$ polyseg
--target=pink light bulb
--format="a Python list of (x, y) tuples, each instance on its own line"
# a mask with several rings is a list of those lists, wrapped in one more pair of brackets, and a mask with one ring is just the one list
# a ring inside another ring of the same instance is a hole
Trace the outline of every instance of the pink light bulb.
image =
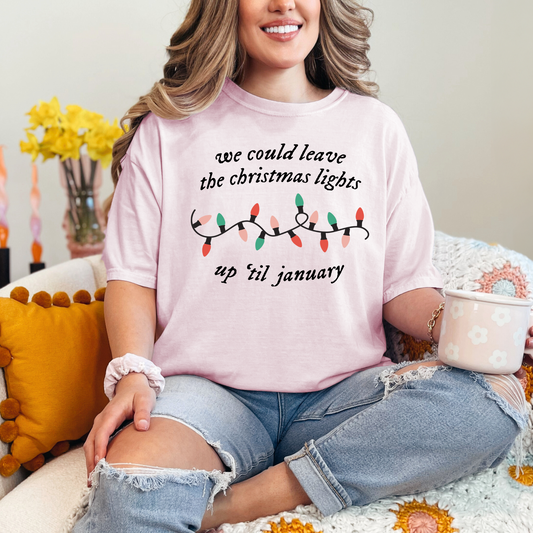
[(239, 231), (239, 235), (241, 239), (245, 242), (246, 242), (248, 238), (248, 234), (247, 231), (242, 223), (239, 223), (238, 225)]

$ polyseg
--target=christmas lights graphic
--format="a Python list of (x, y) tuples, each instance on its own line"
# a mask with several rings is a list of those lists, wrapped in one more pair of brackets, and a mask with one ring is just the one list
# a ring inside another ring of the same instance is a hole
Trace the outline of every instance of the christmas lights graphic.
[(211, 250), (213, 239), (221, 236), (236, 228), (242, 240), (246, 242), (248, 238), (248, 234), (245, 224), (251, 224), (257, 226), (259, 230), (259, 235), (255, 242), (255, 249), (260, 250), (268, 239), (288, 235), (294, 245), (301, 248), (304, 244), (296, 231), (303, 230), (320, 235), (319, 245), (323, 252), (327, 252), (329, 245), (328, 234), (343, 232), (341, 243), (345, 249), (349, 244), (352, 230), (362, 229), (366, 234), (365, 241), (369, 238), (369, 231), (363, 226), (364, 218), (363, 208), (358, 208), (355, 216), (356, 224), (351, 226), (339, 227), (338, 222), (333, 213), (328, 212), (327, 221), (331, 229), (315, 229), (319, 220), (318, 211), (314, 211), (310, 216), (304, 211), (304, 201), (301, 195), (297, 194), (294, 202), (298, 210), (295, 216), (296, 225), (281, 232), (279, 222), (275, 216), (270, 217), (271, 232), (255, 221), (261, 211), (258, 202), (252, 207), (249, 218), (237, 222), (226, 228), (226, 220), (222, 214), (218, 213), (216, 220), (219, 229), (219, 233), (211, 235), (202, 234), (198, 229), (212, 219), (212, 215), (205, 215), (195, 219), (195, 209), (191, 215), (191, 226), (197, 235), (205, 239), (202, 249), (203, 257), (207, 256)]

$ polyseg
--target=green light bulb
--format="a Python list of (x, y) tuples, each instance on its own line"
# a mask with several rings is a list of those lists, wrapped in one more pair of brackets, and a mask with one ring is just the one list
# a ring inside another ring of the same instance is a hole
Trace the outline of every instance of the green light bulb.
[(217, 216), (217, 225), (222, 226), (226, 225), (225, 224), (225, 220), (223, 216), (219, 213)]
[(297, 194), (295, 199), (295, 203), (297, 207), (303, 207), (304, 203), (302, 196), (299, 194)]
[(264, 244), (265, 240), (264, 238), (266, 234), (263, 230), (255, 242), (255, 246), (256, 250), (259, 250)]
[(328, 212), (328, 221), (330, 225), (332, 225), (337, 224), (337, 220), (335, 216), (330, 212)]

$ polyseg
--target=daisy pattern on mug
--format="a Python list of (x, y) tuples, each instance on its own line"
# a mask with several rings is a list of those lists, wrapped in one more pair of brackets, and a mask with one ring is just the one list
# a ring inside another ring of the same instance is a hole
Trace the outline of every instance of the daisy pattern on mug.
[(523, 345), (524, 341), (524, 337), (526, 337), (526, 331), (524, 328), (520, 327), (513, 335), (514, 341), (515, 346), (519, 347), (519, 346)]
[(457, 301), (459, 300), (452, 300), (452, 305), (450, 309), (450, 312), (453, 318), (456, 319), (464, 315), (464, 308), (463, 310), (464, 305), (463, 302)]
[(494, 350), (492, 355), (489, 359), (489, 361), (493, 366), (495, 368), (499, 368), (505, 366), (507, 363), (507, 352), (498, 350)]
[(487, 328), (483, 328), (475, 324), (472, 329), (468, 332), (468, 336), (471, 340), (474, 345), (485, 344), (488, 340), (488, 332)]
[(500, 307), (496, 307), (494, 312), (491, 317), (493, 321), (497, 323), (498, 326), (503, 326), (511, 321), (511, 314), (509, 308)]
[(459, 358), (459, 346), (455, 345), (451, 342), (446, 346), (445, 351), (445, 353), (447, 357), (448, 360), (453, 360), (457, 361)]

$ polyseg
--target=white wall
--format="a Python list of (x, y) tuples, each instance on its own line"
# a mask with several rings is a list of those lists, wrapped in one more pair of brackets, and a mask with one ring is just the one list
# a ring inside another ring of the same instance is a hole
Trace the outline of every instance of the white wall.
[[(375, 11), (376, 19), (372, 27), (371, 54), (373, 76), (381, 87), (380, 98), (396, 110), (406, 125), (418, 158), (421, 178), (434, 214), (436, 228), (454, 234), (495, 241), (533, 257), (532, 223), (533, 181), (533, 74), (531, 70), (533, 3), (526, 0), (466, 0), (462, 2), (415, 0), (368, 0), (364, 3)], [(63, 107), (71, 102), (102, 114), (108, 119), (118, 118), (161, 77), (169, 38), (185, 14), (186, 0), (96, 0), (0, 1), (0, 138), (7, 167), (12, 281), (27, 274), (31, 257), (30, 209), (31, 163), (29, 154), (20, 154), (19, 143), (28, 124), (25, 113), (40, 100), (49, 101), (55, 94)], [(39, 162), (43, 252), (43, 260), (49, 267), (69, 258), (61, 223), (66, 203), (58, 178), (58, 161)], [(113, 191), (108, 167), (104, 173), (103, 198)]]
[(375, 22), (372, 27), (371, 50), (372, 68), (381, 87), (381, 98), (398, 112), (407, 128), (418, 159), (420, 175), (433, 213), (436, 228), (454, 235), (465, 236), (498, 243), (533, 257), (533, 33), (530, 28), (533, 18), (533, 3), (529, 0), (464, 0), (460, 2), (417, 0), (369, 0), (364, 3), (375, 11)]

